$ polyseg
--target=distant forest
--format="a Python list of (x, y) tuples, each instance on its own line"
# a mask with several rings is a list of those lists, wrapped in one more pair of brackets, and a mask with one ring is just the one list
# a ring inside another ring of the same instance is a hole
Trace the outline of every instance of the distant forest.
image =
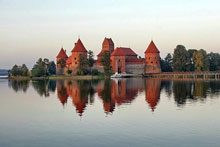
[(208, 53), (203, 49), (198, 50), (196, 49), (186, 49), (185, 46), (181, 45), (177, 45), (177, 46), (174, 50), (173, 54), (169, 53), (167, 55), (163, 60), (161, 57), (161, 67), (163, 72), (173, 72), (171, 71), (178, 72), (193, 72), (212, 71), (220, 71), (220, 54), (211, 52), (212, 53)]
[(4, 69), (0, 69), (0, 76), (7, 76), (8, 74), (8, 70)]

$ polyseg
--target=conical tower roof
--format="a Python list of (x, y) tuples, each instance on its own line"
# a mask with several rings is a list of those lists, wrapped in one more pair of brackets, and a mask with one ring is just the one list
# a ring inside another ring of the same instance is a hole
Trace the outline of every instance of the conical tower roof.
[(148, 47), (145, 52), (146, 53), (160, 53), (160, 52), (156, 46), (153, 41), (151, 41)]
[(79, 38), (76, 44), (75, 42), (75, 46), (72, 51), (73, 52), (87, 52), (87, 51), (80, 39)]
[(67, 56), (66, 53), (62, 47), (59, 53), (56, 58), (63, 58), (64, 59), (69, 57)]

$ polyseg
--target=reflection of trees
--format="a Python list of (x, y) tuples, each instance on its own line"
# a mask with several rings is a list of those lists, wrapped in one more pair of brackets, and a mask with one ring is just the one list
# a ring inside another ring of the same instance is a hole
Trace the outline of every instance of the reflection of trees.
[(50, 92), (54, 92), (56, 88), (56, 81), (50, 80), (33, 80), (32, 83), (33, 87), (41, 97), (42, 96), (48, 97)]
[(8, 86), (11, 88), (16, 92), (21, 91), (26, 92), (29, 87), (30, 81), (31, 80), (8, 80)]
[(220, 90), (220, 83), (215, 81), (174, 81), (173, 84), (173, 88), (174, 98), (178, 105), (183, 105), (186, 103), (187, 99), (195, 101), (202, 100), (204, 100), (207, 96), (208, 94), (213, 95), (218, 95)]
[(166, 94), (167, 92), (168, 97), (170, 97), (172, 93), (172, 81), (170, 80), (163, 80), (161, 83), (161, 90), (165, 89)]
[(190, 82), (178, 81), (174, 81), (173, 84), (173, 88), (174, 98), (178, 105), (185, 104), (186, 100), (186, 98), (193, 98), (191, 91), (192, 87), (192, 83)]
[(115, 108), (115, 103), (112, 99), (112, 91), (111, 93), (112, 85), (112, 81), (109, 79), (105, 79), (104, 81), (104, 85), (100, 93), (100, 97), (102, 98), (103, 102), (104, 109), (106, 113), (113, 112)]

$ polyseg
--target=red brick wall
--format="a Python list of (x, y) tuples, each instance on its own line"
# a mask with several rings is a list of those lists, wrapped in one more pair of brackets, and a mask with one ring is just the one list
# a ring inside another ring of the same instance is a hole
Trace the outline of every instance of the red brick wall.
[(145, 62), (146, 64), (145, 73), (159, 73), (161, 72), (160, 61), (160, 57), (158, 53), (146, 53), (145, 56)]
[(115, 73), (116, 72), (118, 72), (118, 68), (122, 69), (121, 70), (121, 72), (125, 72), (126, 71), (125, 64), (125, 56), (111, 56), (112, 71)]

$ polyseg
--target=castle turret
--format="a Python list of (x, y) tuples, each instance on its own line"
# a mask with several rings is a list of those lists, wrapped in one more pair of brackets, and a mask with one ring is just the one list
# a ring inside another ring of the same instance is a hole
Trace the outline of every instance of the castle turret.
[(59, 53), (56, 58), (57, 66), (56, 70), (56, 74), (63, 74), (64, 72), (64, 67), (63, 69), (62, 65), (61, 61), (62, 63), (61, 59), (62, 60), (64, 61), (64, 65), (65, 63), (68, 58), (67, 53), (66, 55), (66, 50), (65, 52), (63, 48), (62, 47)]
[(109, 51), (110, 55), (114, 50), (114, 43), (111, 38), (105, 38), (102, 44), (102, 48), (101, 52), (97, 55), (98, 59), (99, 60), (101, 56), (104, 51)]
[(146, 51), (145, 52), (145, 63), (146, 61), (145, 73), (159, 73), (161, 72), (160, 59), (160, 52), (157, 48), (153, 41), (152, 40), (148, 47)]
[(80, 39), (79, 38), (76, 44), (75, 42), (75, 46), (71, 52), (72, 52), (71, 60), (72, 62), (71, 61), (72, 66), (71, 64), (72, 67), (77, 67), (79, 64), (79, 56), (82, 55), (86, 56), (87, 58), (87, 51)]

